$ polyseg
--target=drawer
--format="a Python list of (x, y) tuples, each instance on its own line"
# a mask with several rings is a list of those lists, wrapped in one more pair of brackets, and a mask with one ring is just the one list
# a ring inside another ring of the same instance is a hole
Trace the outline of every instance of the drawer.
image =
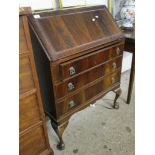
[(60, 72), (62, 79), (62, 80), (70, 77), (86, 70), (100, 64), (113, 58), (117, 56), (122, 55), (123, 49), (123, 44), (119, 44), (119, 45), (112, 46), (108, 48), (99, 50), (90, 54), (85, 55), (67, 62), (60, 64)]
[(84, 73), (65, 81), (55, 86), (56, 94), (56, 98), (58, 99), (68, 94), (73, 92), (78, 89), (96, 80), (99, 78), (103, 77), (105, 75), (115, 71), (116, 70), (121, 67), (122, 61), (122, 56), (120, 56), (113, 59), (112, 60), (102, 64), (100, 66), (92, 68), (92, 69), (85, 72)]
[(24, 133), (24, 135), (20, 136), (19, 141), (19, 148), (20, 146), (19, 153), (21, 155), (38, 155), (45, 150), (47, 146), (45, 145), (47, 145), (45, 139), (44, 131), (43, 126), (39, 126), (39, 127), (32, 128), (29, 132)]
[(66, 98), (64, 101), (57, 103), (56, 104), (56, 110), (57, 118), (61, 117), (62, 115), (68, 112), (73, 110), (78, 106), (83, 103), (83, 98), (82, 93), (79, 93), (71, 97)]
[(25, 57), (20, 57), (19, 64), (19, 90), (20, 94), (30, 90), (34, 88), (34, 84), (32, 72), (30, 62), (30, 60), (28, 56), (23, 56)]
[(77, 92), (76, 94), (68, 96), (64, 100), (57, 103), (56, 102), (56, 107), (57, 119), (59, 119), (60, 117), (64, 117), (62, 116), (67, 113), (71, 113), (78, 107), (82, 105), (80, 104), (89, 104), (89, 101), (94, 98), (101, 93), (103, 93), (107, 91), (109, 89), (115, 85), (115, 84), (120, 82), (121, 69), (118, 70), (111, 74), (106, 76), (101, 79), (97, 81), (96, 81), (90, 85)]
[(93, 85), (88, 88), (86, 88), (84, 93), (85, 95), (85, 101), (87, 101), (91, 99), (97, 95), (103, 92), (104, 91), (105, 91), (110, 88), (117, 83), (120, 82), (121, 69), (118, 70), (113, 73), (109, 75), (104, 77), (103, 80), (100, 81)]
[(22, 99), (20, 99), (19, 110), (20, 115), (19, 120), (19, 127), (20, 129), (18, 130), (22, 131), (27, 128), (36, 123), (40, 121), (40, 117), (39, 116), (40, 112), (39, 111), (37, 97), (35, 95), (31, 95), (31, 96), (26, 97)]

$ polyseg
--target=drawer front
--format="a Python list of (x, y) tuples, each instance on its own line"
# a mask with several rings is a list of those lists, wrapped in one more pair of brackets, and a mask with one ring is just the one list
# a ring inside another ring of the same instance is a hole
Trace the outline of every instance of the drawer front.
[(39, 127), (31, 129), (30, 131), (21, 136), (20, 135), (19, 144), (19, 148), (20, 146), (19, 153), (21, 155), (38, 155), (45, 150), (47, 146), (45, 145), (47, 145), (45, 139), (44, 131), (42, 126), (39, 126)]
[(25, 92), (30, 90), (34, 88), (34, 82), (33, 78), (32, 73), (30, 62), (30, 60), (28, 56), (23, 56), (25, 57), (20, 57), (19, 64), (19, 90), (20, 94), (25, 93)]
[(87, 101), (94, 97), (103, 91), (105, 91), (105, 90), (110, 88), (117, 83), (121, 81), (120, 80), (121, 70), (119, 70), (115, 72), (110, 75), (107, 76), (102, 80), (97, 83), (86, 89), (85, 90), (85, 101)]
[(78, 89), (96, 80), (99, 78), (103, 77), (105, 75), (115, 71), (119, 68), (121, 67), (122, 61), (122, 56), (119, 56), (112, 60), (102, 64), (99, 66), (94, 68), (89, 71), (85, 72), (85, 73), (78, 76), (70, 79), (65, 82), (61, 83), (57, 85), (55, 91), (56, 89), (56, 98), (58, 99), (68, 94), (73, 92)]
[(123, 49), (123, 44), (121, 44), (119, 45), (115, 46), (107, 48), (108, 49), (102, 49), (97, 51), (90, 54), (85, 55), (67, 62), (60, 64), (60, 71), (62, 78), (62, 80), (70, 77), (86, 70), (100, 64), (113, 58), (116, 56), (122, 55)]
[(57, 118), (61, 117), (62, 115), (68, 112), (73, 110), (78, 106), (83, 103), (83, 98), (82, 93), (79, 93), (71, 97), (66, 98), (65, 100), (56, 104), (56, 110)]
[(39, 111), (37, 97), (35, 95), (31, 95), (31, 96), (26, 97), (22, 99), (20, 99), (19, 110), (20, 115), (19, 119), (19, 123), (20, 131), (22, 131), (27, 128), (36, 123), (39, 122), (40, 118), (39, 116), (40, 112)]
[(99, 94), (104, 92), (109, 89), (117, 83), (120, 82), (120, 78), (121, 70), (119, 69), (113, 73), (104, 77), (100, 80), (81, 90), (76, 94), (72, 96), (68, 97), (62, 101), (56, 104), (57, 119), (59, 119), (61, 116), (62, 118), (64, 114), (72, 112), (74, 110), (82, 104), (87, 104), (92, 98), (97, 96)]

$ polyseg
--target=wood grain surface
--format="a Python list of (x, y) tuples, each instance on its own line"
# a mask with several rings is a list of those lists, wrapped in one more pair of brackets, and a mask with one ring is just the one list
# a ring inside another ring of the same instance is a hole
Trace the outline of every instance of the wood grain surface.
[[(29, 20), (32, 44), (33, 48), (37, 72), (41, 89), (41, 95), (45, 112), (51, 119), (51, 123), (58, 136), (60, 141), (57, 147), (60, 149), (64, 149), (64, 144), (62, 138), (63, 131), (70, 117), (76, 112), (88, 106), (110, 91), (118, 90), (120, 86), (120, 79), (122, 63), (122, 58), (124, 47), (124, 37), (111, 15), (105, 6), (96, 6), (92, 7), (87, 7), (72, 9), (52, 11), (40, 13), (35, 13), (41, 17), (35, 18), (34, 14), (29, 16)], [(117, 92), (114, 104), (119, 96)]]
[(41, 98), (40, 93), (40, 89), (37, 76), (36, 71), (32, 49), (31, 41), (29, 32), (28, 21), (26, 15), (20, 15), (19, 20), (19, 154), (22, 155), (38, 155), (44, 153), (44, 155), (53, 155), (53, 153), (49, 146), (49, 145), (46, 128), (45, 123), (45, 116), (43, 110)]

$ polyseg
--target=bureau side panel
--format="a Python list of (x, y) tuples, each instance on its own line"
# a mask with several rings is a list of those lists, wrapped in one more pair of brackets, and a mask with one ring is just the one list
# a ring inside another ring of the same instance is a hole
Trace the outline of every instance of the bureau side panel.
[(35, 62), (38, 76), (39, 80), (42, 101), (45, 113), (49, 113), (55, 117), (56, 115), (54, 100), (54, 93), (53, 91), (51, 77), (50, 62), (45, 54), (43, 49), (38, 41), (37, 36), (36, 38), (35, 34), (31, 28), (30, 29), (31, 38), (32, 42), (32, 46), (34, 54)]

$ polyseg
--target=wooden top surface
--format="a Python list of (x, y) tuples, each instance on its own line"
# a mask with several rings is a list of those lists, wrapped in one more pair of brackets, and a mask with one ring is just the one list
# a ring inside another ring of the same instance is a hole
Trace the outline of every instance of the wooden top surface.
[(30, 24), (38, 38), (40, 42), (46, 51), (46, 53), (51, 60), (56, 60), (78, 53), (83, 52), (87, 50), (96, 46), (102, 45), (117, 40), (115, 39), (123, 38), (123, 35), (105, 6), (95, 6), (91, 7), (87, 7), (62, 10), (53, 11), (35, 14), (29, 16)]

